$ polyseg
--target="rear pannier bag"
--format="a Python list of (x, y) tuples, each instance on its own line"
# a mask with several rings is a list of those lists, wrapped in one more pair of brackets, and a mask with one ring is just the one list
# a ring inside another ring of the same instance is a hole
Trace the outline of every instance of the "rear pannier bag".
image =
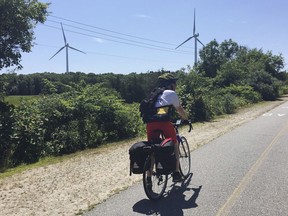
[(146, 158), (147, 154), (145, 153), (143, 148), (147, 145), (147, 142), (146, 142), (142, 141), (144, 142), (139, 142), (132, 145), (129, 150), (130, 164), (130, 176), (133, 172), (133, 174), (142, 174), (143, 172), (144, 165)]
[(174, 150), (174, 143), (171, 138), (170, 138), (162, 141), (160, 145), (157, 145), (157, 147), (155, 153), (156, 171), (158, 174), (162, 174), (166, 175), (174, 171), (175, 171), (176, 165), (176, 158)]

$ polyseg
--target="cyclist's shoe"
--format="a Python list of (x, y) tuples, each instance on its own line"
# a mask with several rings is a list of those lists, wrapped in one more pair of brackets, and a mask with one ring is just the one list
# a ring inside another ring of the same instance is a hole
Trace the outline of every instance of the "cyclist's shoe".
[(184, 181), (184, 177), (178, 172), (174, 172), (172, 175), (173, 179), (173, 182), (180, 182)]
[(147, 189), (151, 191), (152, 191), (152, 182), (151, 177), (147, 177), (147, 182), (146, 186), (147, 184)]

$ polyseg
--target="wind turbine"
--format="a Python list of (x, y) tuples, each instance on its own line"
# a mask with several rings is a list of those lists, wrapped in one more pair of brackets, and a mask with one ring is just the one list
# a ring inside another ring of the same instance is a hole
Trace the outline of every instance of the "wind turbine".
[(204, 47), (204, 44), (198, 39), (199, 35), (199, 33), (194, 33), (196, 32), (195, 19), (195, 7), (194, 10), (194, 22), (193, 31), (193, 35), (186, 40), (178, 46), (174, 49), (176, 49), (181, 46), (185, 43), (192, 39), (193, 37), (195, 41), (195, 54), (194, 58), (195, 56), (194, 66), (198, 65), (197, 64), (197, 42), (201, 43)]
[(82, 51), (70, 46), (69, 43), (67, 43), (63, 27), (62, 23), (60, 23), (61, 25), (63, 35), (64, 41), (64, 46), (57, 51), (49, 60), (50, 60), (65, 48), (66, 48), (66, 70), (67, 74), (69, 72), (69, 68), (68, 53), (68, 48), (72, 49), (79, 52), (86, 54), (86, 53)]

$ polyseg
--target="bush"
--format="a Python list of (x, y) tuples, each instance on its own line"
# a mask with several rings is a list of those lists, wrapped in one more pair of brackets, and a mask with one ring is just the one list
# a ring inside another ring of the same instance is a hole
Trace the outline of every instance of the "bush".
[(280, 87), (279, 92), (280, 95), (284, 95), (288, 94), (288, 85), (284, 85)]
[(251, 79), (251, 85), (254, 89), (256, 91), (260, 93), (263, 100), (276, 100), (280, 95), (280, 88), (281, 84), (280, 81), (273, 77), (272, 76), (272, 75), (262, 70), (258, 71), (257, 71), (252, 74), (253, 75)]
[(213, 111), (213, 107), (209, 98), (209, 96), (200, 96), (195, 99), (195, 102), (193, 106), (192, 111), (194, 108), (194, 120), (199, 121), (209, 121), (213, 119), (215, 115), (215, 114)]
[(238, 102), (237, 97), (236, 97), (230, 93), (220, 94), (218, 90), (214, 90), (209, 97), (209, 99), (207, 99), (207, 103), (210, 108), (210, 116), (213, 117), (214, 117), (218, 115), (229, 114), (235, 113), (235, 111), (239, 105), (237, 102)]
[(231, 94), (226, 94), (223, 99), (223, 102), (225, 103), (223, 103), (225, 111), (225, 113), (230, 114), (236, 113), (235, 112), (235, 111), (237, 107), (237, 101), (235, 96)]
[(144, 129), (142, 121), (138, 112), (139, 105), (133, 104), (125, 104), (115, 91), (104, 88), (100, 85), (93, 85), (83, 89), (79, 88), (78, 91), (73, 91), (59, 95), (54, 94), (40, 97), (32, 103), (27, 103), (23, 100), (18, 107), (14, 109), (0, 101), (0, 148), (1, 152), (0, 165), (1, 171), (8, 167), (37, 162), (41, 157), (53, 155), (54, 156), (66, 154), (98, 146), (106, 142), (114, 141), (133, 137), (143, 133)]
[(98, 84), (93, 86), (89, 86), (78, 92), (77, 91), (56, 95), (46, 96), (39, 100), (35, 106), (42, 115), (44, 135), (45, 151), (45, 155), (62, 155), (89, 148), (95, 147), (109, 141), (113, 141), (132, 137), (137, 135), (143, 131), (143, 126), (140, 119), (137, 106), (124, 104), (115, 91), (104, 88)]
[(274, 83), (271, 85), (266, 84), (264, 83), (260, 83), (255, 86), (255, 88), (262, 96), (263, 100), (270, 101), (276, 100), (280, 95), (279, 87), (278, 85)]
[(10, 163), (11, 156), (13, 144), (11, 138), (13, 134), (13, 127), (14, 123), (13, 112), (13, 106), (7, 104), (0, 100), (0, 172), (3, 172), (9, 167)]
[[(223, 90), (225, 93), (229, 93), (239, 98), (241, 98), (245, 100), (247, 104), (252, 103), (256, 103), (261, 101), (262, 99), (260, 93), (256, 92), (251, 86), (242, 86), (230, 85), (230, 86), (223, 89)], [(246, 104), (239, 104), (240, 106)]]
[(43, 137), (44, 134), (42, 113), (38, 110), (33, 107), (34, 106), (29, 106), (23, 102), (22, 102), (19, 107), (15, 108), (14, 113), (15, 124), (14, 125), (14, 132), (12, 142), (13, 140), (13, 148), (12, 152), (13, 154), (12, 161), (12, 165), (15, 166), (23, 163), (27, 164), (37, 162), (42, 155), (43, 157), (44, 153), (45, 145)]

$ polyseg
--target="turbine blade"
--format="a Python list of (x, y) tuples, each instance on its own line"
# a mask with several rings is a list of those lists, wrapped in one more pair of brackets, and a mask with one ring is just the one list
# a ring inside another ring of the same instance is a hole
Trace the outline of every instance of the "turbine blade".
[(67, 46), (64, 46), (58, 50), (49, 60), (50, 60), (60, 52)]
[(61, 22), (61, 26), (64, 40), (65, 46), (67, 44), (65, 35), (62, 23)]
[(86, 53), (82, 51), (68, 45), (68, 47), (76, 51), (86, 54)]
[(195, 35), (196, 28), (195, 23), (195, 14), (196, 12), (194, 7), (194, 20), (193, 31), (193, 35)]
[(192, 37), (190, 37), (178, 46), (174, 49), (176, 49), (188, 41), (194, 37), (193, 35)]
[(197, 41), (203, 45), (204, 47), (205, 45), (200, 41), (197, 37)]

